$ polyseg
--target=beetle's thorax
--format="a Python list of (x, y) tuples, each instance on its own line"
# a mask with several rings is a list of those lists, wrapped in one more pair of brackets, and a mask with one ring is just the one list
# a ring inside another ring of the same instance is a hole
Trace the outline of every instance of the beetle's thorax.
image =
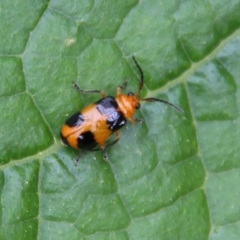
[(140, 107), (140, 103), (138, 97), (135, 95), (130, 94), (132, 95), (119, 94), (115, 99), (118, 104), (118, 107), (119, 109), (123, 114), (126, 119), (132, 118), (132, 117), (134, 114), (135, 110), (139, 108)]

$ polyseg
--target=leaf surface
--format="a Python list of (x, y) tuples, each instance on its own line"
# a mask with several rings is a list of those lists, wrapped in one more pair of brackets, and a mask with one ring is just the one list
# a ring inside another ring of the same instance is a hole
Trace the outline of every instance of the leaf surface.
[[(151, 239), (187, 239), (234, 240), (240, 238), (240, 190), (238, 184), (240, 180), (239, 114), (240, 102), (239, 86), (240, 82), (240, 4), (239, 0), (147, 1), (126, 0), (113, 2), (108, 0), (88, 1), (17, 1), (13, 4), (6, 0), (0, 3), (0, 40), (0, 113), (0, 190), (1, 198), (0, 239), (23, 240), (42, 239), (100, 240)], [(76, 168), (73, 163), (79, 152), (61, 145), (59, 134), (60, 128), (69, 116), (87, 105), (99, 99), (98, 95), (79, 94), (70, 84), (74, 80), (84, 89), (100, 89), (115, 97), (117, 87), (128, 79), (128, 91), (137, 92), (139, 73), (131, 58), (133, 54), (144, 71), (145, 83), (142, 96), (162, 98), (178, 106), (185, 111), (181, 113), (162, 103), (143, 103), (136, 116), (144, 120), (142, 124), (133, 125), (129, 123), (121, 132), (121, 140), (108, 150), (108, 162), (103, 161), (101, 152), (86, 153)]]

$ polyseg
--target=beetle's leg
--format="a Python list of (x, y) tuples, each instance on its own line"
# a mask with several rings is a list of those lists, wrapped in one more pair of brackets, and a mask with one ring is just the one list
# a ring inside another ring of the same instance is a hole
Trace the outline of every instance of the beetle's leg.
[(128, 82), (126, 79), (123, 84), (123, 85), (118, 86), (120, 89), (125, 90), (127, 88)]
[(120, 95), (121, 94), (121, 90), (125, 90), (128, 84), (128, 83), (126, 80), (123, 84), (123, 85), (118, 86), (117, 89), (117, 95)]
[(117, 139), (107, 145), (100, 148), (97, 148), (89, 149), (86, 151), (97, 151), (105, 149), (115, 144), (120, 138), (117, 138)]
[(107, 157), (106, 148), (107, 148), (113, 145), (118, 142), (120, 138), (120, 134), (119, 131), (116, 131), (116, 139), (112, 142), (110, 143), (105, 146), (106, 145), (99, 147), (101, 148), (95, 148), (82, 150), (78, 156), (77, 157), (75, 161), (75, 165), (76, 167), (81, 157), (85, 151), (97, 151), (102, 150), (103, 152), (103, 158), (106, 162), (107, 161)]
[(103, 149), (100, 148), (95, 148), (91, 149), (86, 150), (88, 151), (99, 151)]
[(142, 123), (143, 121), (143, 119), (133, 118), (129, 118), (128, 120), (134, 124), (138, 123)]
[(120, 138), (120, 134), (119, 131), (114, 132), (116, 133), (116, 139), (112, 142), (105, 146), (105, 148), (109, 147), (113, 145), (118, 142)]
[(102, 97), (106, 97), (106, 95), (103, 91), (99, 90), (84, 90), (79, 87), (76, 82), (73, 81), (73, 85), (75, 89), (76, 88), (79, 92), (84, 93), (97, 93), (101, 94)]
[(75, 161), (75, 165), (76, 167), (79, 161), (81, 156), (83, 155), (84, 151), (81, 151), (77, 157)]
[(106, 162), (107, 161), (107, 157), (106, 148), (105, 146), (102, 150), (103, 152), (103, 158)]
[(116, 131), (116, 139), (112, 142), (105, 146), (101, 146), (100, 148), (103, 152), (103, 158), (106, 162), (107, 159), (107, 157), (106, 148), (107, 148), (113, 145), (118, 142), (120, 138), (120, 134), (119, 131)]

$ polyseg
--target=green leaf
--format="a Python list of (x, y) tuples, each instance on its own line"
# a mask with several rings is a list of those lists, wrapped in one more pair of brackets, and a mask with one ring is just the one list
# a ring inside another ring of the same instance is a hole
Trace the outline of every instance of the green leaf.
[[(23, 240), (42, 239), (100, 240), (151, 239), (184, 239), (236, 240), (240, 238), (240, 190), (238, 186), (240, 179), (239, 143), (240, 81), (240, 0), (191, 0), (111, 1), (107, 0), (91, 1), (14, 1), (2, 0), (0, 4), (0, 106), (0, 192), (1, 196), (0, 221), (0, 239)], [(61, 127), (68, 117), (90, 103), (100, 99), (99, 95), (80, 94), (72, 86), (73, 79), (84, 89), (100, 89), (115, 97), (117, 86), (128, 80), (128, 91), (137, 92), (139, 73), (132, 59), (133, 54), (136, 58), (144, 72), (146, 82), (141, 96), (156, 97), (167, 100), (183, 109), (183, 114), (162, 103), (143, 103), (136, 116), (145, 120), (140, 124), (129, 124), (121, 130), (121, 140), (107, 151), (108, 161), (104, 161), (101, 152), (90, 152), (83, 155), (78, 165), (73, 164), (79, 152), (61, 144), (59, 133)]]

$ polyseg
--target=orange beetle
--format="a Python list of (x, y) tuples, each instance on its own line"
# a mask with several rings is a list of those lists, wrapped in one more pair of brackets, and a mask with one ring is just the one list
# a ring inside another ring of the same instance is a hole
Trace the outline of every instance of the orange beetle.
[[(167, 101), (156, 98), (140, 98), (139, 96), (144, 83), (144, 77), (143, 72), (136, 60), (134, 56), (132, 57), (140, 73), (139, 86), (137, 94), (130, 92), (126, 95), (121, 93), (121, 89), (126, 89), (127, 82), (117, 88), (117, 95), (115, 98), (111, 96), (106, 96), (104, 92), (97, 90), (82, 90), (74, 81), (73, 86), (79, 91), (83, 93), (100, 93), (103, 97), (94, 103), (87, 106), (80, 111), (72, 115), (61, 128), (60, 135), (63, 143), (73, 148), (82, 150), (76, 160), (76, 164), (78, 162), (82, 153), (86, 151), (95, 151), (102, 150), (103, 152), (104, 159), (106, 159), (106, 148), (115, 144), (120, 139), (119, 129), (123, 127), (128, 120), (134, 123), (142, 121), (133, 117), (135, 110), (140, 108), (140, 101), (156, 102), (154, 101), (162, 102), (169, 105), (182, 112), (182, 110)], [(107, 139), (114, 133), (116, 134), (116, 138), (113, 142), (106, 144)]]

